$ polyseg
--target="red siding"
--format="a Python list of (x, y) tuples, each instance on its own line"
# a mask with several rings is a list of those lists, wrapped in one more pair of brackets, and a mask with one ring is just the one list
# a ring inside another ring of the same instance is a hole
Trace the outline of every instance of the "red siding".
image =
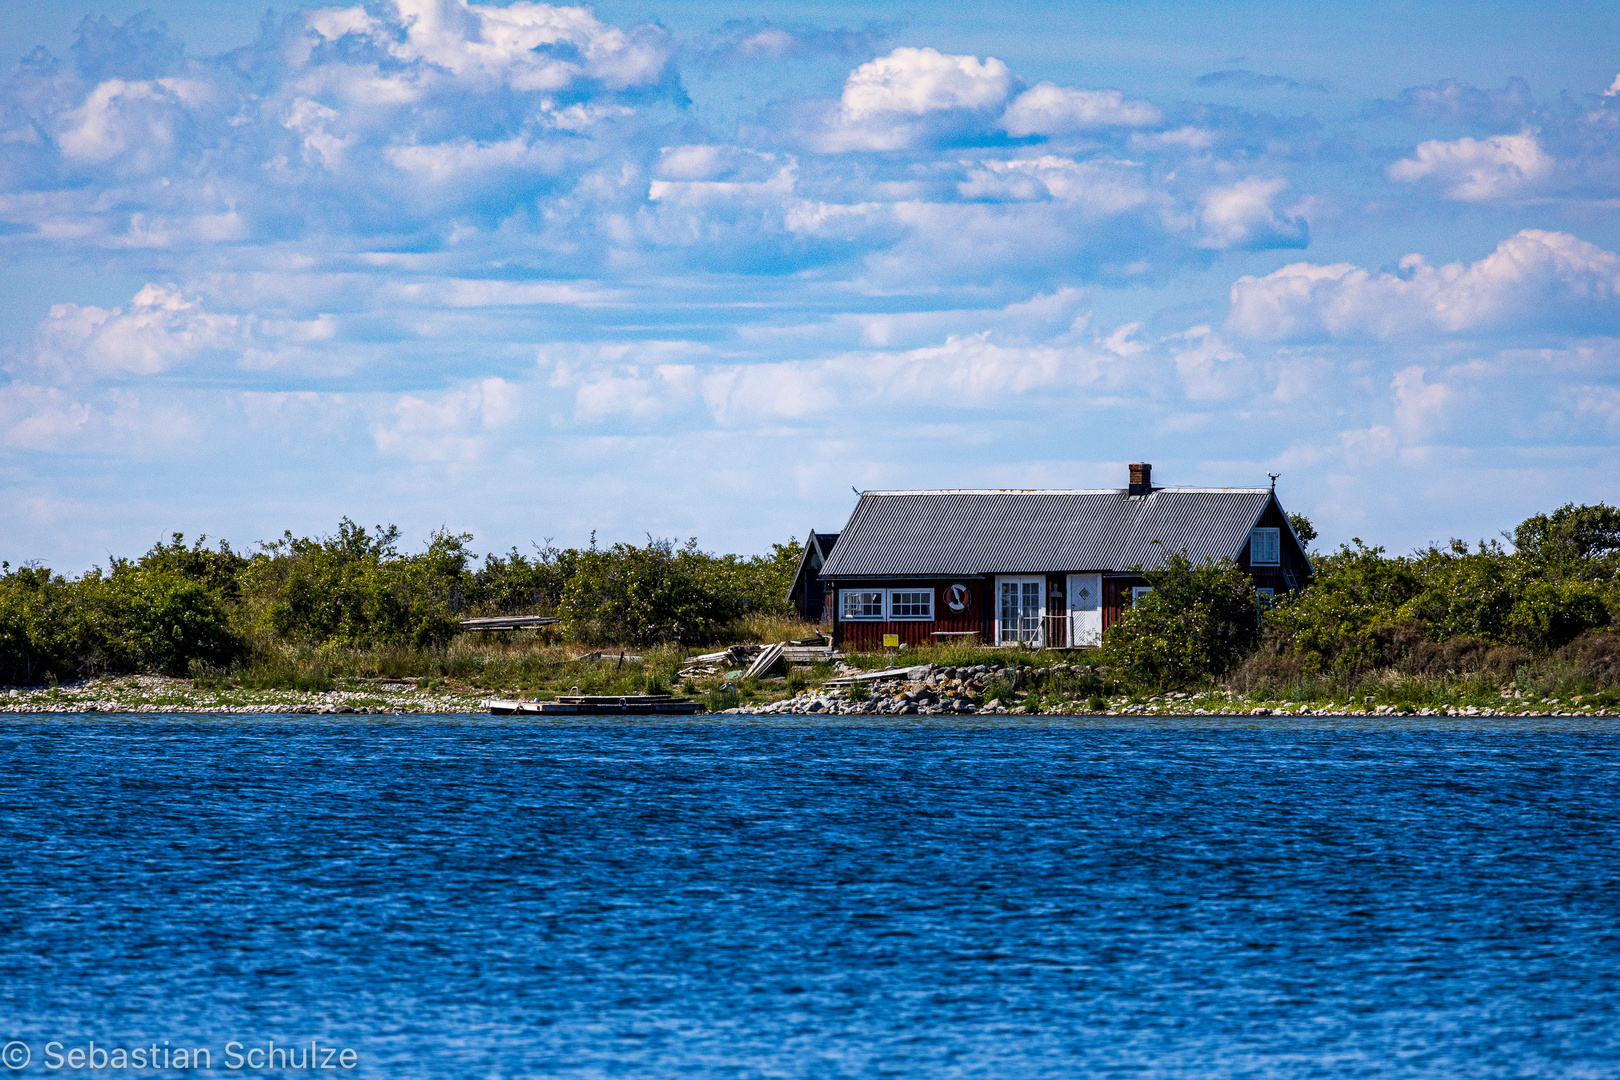
[(1138, 578), (1105, 577), (1103, 584), (1103, 627), (1105, 631), (1121, 618), (1130, 601), (1130, 589), (1132, 585), (1144, 583)]
[[(884, 635), (898, 635), (900, 642), (911, 647), (956, 638), (935, 638), (934, 631), (978, 631), (980, 641), (987, 640), (985, 629), (987, 590), (985, 582), (968, 579), (953, 579), (933, 583), (935, 620), (875, 621), (837, 621), (837, 639), (839, 647), (857, 651), (881, 650)], [(971, 599), (966, 609), (960, 613), (951, 611), (944, 603), (944, 593), (949, 586), (958, 582), (968, 586)], [(909, 582), (839, 584), (838, 589), (924, 588), (928, 585)], [(836, 599), (830, 594), (829, 601)]]

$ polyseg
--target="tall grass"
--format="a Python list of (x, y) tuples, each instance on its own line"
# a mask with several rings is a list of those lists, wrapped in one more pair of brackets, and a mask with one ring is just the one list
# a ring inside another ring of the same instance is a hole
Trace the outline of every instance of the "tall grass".
[(766, 644), (805, 639), (830, 632), (817, 624), (804, 621), (795, 617), (756, 612), (742, 616), (728, 625), (723, 635), (725, 642), (741, 644)]
[(666, 690), (674, 681), (681, 654), (676, 648), (665, 646), (619, 656), (619, 650), (587, 650), (580, 646), (561, 646), (535, 640), (482, 640), (463, 634), (444, 647), (418, 648), (401, 645), (380, 645), (364, 648), (279, 648), (258, 650), (252, 658), (225, 670), (198, 668), (193, 675), (202, 685), (215, 688), (314, 690), (352, 683), (384, 681), (430, 681), (474, 690), (523, 694), (577, 691), (589, 694), (624, 694)]

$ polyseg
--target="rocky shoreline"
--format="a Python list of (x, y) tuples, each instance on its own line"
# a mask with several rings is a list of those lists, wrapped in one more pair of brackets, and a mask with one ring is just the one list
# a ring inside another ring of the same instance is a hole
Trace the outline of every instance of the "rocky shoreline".
[(196, 688), (189, 680), (145, 675), (94, 679), (52, 688), (10, 687), (0, 690), (0, 714), (59, 714), (108, 713), (131, 714), (264, 714), (273, 715), (394, 714), (462, 714), (484, 712), (486, 695), (424, 689), (403, 682), (381, 683), (361, 689), (313, 691), (231, 689), (218, 691)]
[[(1066, 696), (1060, 688), (1088, 670), (1078, 665), (1033, 666), (1016, 665), (956, 667), (926, 665), (908, 670), (908, 676), (804, 689), (776, 701), (728, 708), (720, 715), (997, 716), (1219, 716), (1510, 717), (1514, 716), (1609, 717), (1620, 715), (1620, 708), (1584, 703), (1578, 695), (1567, 700), (1519, 697), (1505, 691), (1498, 703), (1459, 702), (1418, 707), (1384, 703), (1332, 703), (1253, 699), (1230, 691), (1172, 692), (1143, 699), (1120, 696)], [(364, 687), (320, 691), (200, 689), (188, 680), (146, 675), (92, 679), (56, 687), (0, 687), (0, 714), (387, 715), (461, 715), (486, 713), (489, 692), (422, 686), (402, 681), (380, 681)], [(861, 674), (854, 668), (844, 668), (844, 676)]]
[(1085, 669), (1063, 665), (1044, 668), (975, 666), (961, 669), (928, 665), (917, 677), (874, 681), (864, 691), (850, 687), (807, 689), (775, 703), (724, 710), (731, 715), (1012, 715), (1353, 716), (1421, 716), (1484, 717), (1529, 715), (1578, 717), (1620, 715), (1620, 710), (1581, 705), (1579, 698), (1566, 702), (1554, 699), (1529, 700), (1504, 696), (1502, 706), (1463, 704), (1428, 707), (1407, 707), (1367, 702), (1363, 706), (1282, 701), (1255, 702), (1228, 690), (1192, 694), (1173, 692), (1134, 702), (1127, 697), (1043, 701), (1039, 688), (1013, 691), (1011, 698), (976, 701), (992, 684), (1013, 685), (1035, 678), (1043, 680)]

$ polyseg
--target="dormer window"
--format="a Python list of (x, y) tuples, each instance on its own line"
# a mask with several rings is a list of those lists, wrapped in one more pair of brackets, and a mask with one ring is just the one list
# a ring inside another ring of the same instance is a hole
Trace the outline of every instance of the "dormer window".
[(1256, 528), (1251, 531), (1250, 546), (1250, 565), (1278, 565), (1280, 561), (1280, 530), (1276, 528)]

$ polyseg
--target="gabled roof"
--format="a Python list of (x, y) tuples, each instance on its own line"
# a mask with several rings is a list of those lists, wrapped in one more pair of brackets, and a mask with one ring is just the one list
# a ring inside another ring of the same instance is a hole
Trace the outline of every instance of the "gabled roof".
[(839, 537), (840, 533), (820, 533), (810, 530), (801, 558), (790, 586), (787, 596), (789, 602), (798, 589), (801, 580), (810, 569), (812, 556), (817, 557), (818, 565), (824, 565)]
[(1122, 572), (1138, 565), (1149, 570), (1183, 549), (1195, 563), (1208, 559), (1238, 558), (1274, 493), (1270, 488), (1159, 488), (1144, 496), (1130, 497), (1127, 489), (1067, 490), (945, 490), (864, 492), (819, 576), (827, 578), (966, 576), (997, 573)]

